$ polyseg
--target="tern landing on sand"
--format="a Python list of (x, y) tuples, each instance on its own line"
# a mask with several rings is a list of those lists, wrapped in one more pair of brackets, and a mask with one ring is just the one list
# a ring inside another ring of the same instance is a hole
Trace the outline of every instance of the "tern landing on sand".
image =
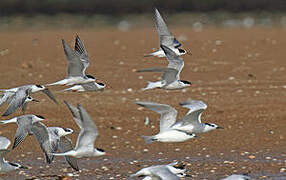
[(79, 36), (76, 36), (75, 46), (75, 50), (71, 50), (73, 49), (63, 40), (62, 41), (65, 54), (69, 64), (68, 65), (67, 73), (68, 73), (67, 77), (65, 79), (58, 81), (54, 83), (48, 84), (49, 86), (52, 85), (71, 85), (87, 83), (96, 81), (95, 80), (93, 76), (85, 74), (85, 71), (89, 65), (89, 60), (86, 49), (85, 49), (84, 45), (80, 39)]
[(239, 174), (234, 174), (232, 175), (231, 175), (225, 178), (221, 179), (222, 180), (251, 180), (250, 176), (249, 176), (246, 174), (241, 175)]
[(22, 107), (22, 110), (25, 111), (26, 107), (26, 102), (33, 101), (38, 101), (30, 97), (30, 94), (33, 93), (40, 91), (44, 93), (52, 100), (56, 103), (58, 104), (58, 103), (54, 96), (49, 89), (42, 85), (23, 85), (25, 86), (20, 86), (15, 88), (7, 89), (1, 89), (0, 91), (4, 92), (3, 93), (2, 96), (0, 100), (0, 106), (4, 104), (5, 103), (9, 103), (8, 109), (7, 110), (3, 115), (3, 116), (7, 116), (14, 112), (16, 109)]
[(15, 138), (13, 146), (13, 149), (17, 147), (20, 143), (22, 143), (28, 134), (33, 134), (31, 130), (33, 124), (39, 121), (43, 121), (45, 119), (44, 117), (39, 115), (34, 115), (30, 114), (28, 115), (24, 115), (16, 117), (13, 118), (8, 120), (4, 120), (0, 121), (0, 122), (4, 124), (11, 123), (17, 123), (18, 127), (16, 131)]
[(162, 45), (161, 47), (164, 51), (167, 57), (169, 63), (167, 68), (149, 68), (136, 71), (139, 72), (162, 72), (163, 74), (161, 80), (156, 82), (148, 82), (148, 83), (147, 87), (142, 89), (143, 90), (147, 90), (157, 88), (173, 90), (174, 89), (180, 89), (185, 88), (190, 86), (192, 84), (189, 82), (184, 80), (180, 80), (180, 73), (182, 70), (184, 66), (184, 62), (182, 58), (176, 55), (171, 49), (166, 46)]
[(183, 142), (192, 138), (196, 137), (196, 135), (194, 134), (184, 132), (176, 130), (171, 128), (174, 123), (175, 125), (177, 114), (177, 110), (168, 105), (151, 102), (137, 101), (136, 104), (146, 108), (154, 111), (160, 114), (160, 131), (157, 135), (151, 136), (142, 136), (147, 144), (153, 142), (157, 141), (162, 142)]
[[(32, 132), (40, 145), (41, 148), (45, 154), (46, 161), (47, 163), (51, 163), (52, 162), (54, 157), (51, 153), (55, 153), (59, 148), (62, 153), (73, 149), (73, 147), (70, 139), (64, 136), (73, 133), (73, 130), (69, 128), (53, 127), (46, 127), (43, 123), (39, 122), (35, 122), (37, 123), (34, 123), (31, 129)], [(77, 163), (77, 159), (69, 156), (65, 156), (66, 161), (67, 161), (72, 168), (78, 171), (79, 169)]]
[(17, 163), (8, 162), (4, 159), (5, 155), (9, 152), (8, 148), (11, 143), (10, 140), (5, 137), (0, 136), (0, 173), (4, 173), (16, 170), (21, 168), (26, 169), (28, 169), (27, 168)]
[(182, 102), (179, 104), (183, 107), (190, 109), (188, 113), (180, 120), (173, 125), (172, 126), (171, 128), (174, 129), (189, 133), (196, 133), (194, 134), (200, 133), (204, 133), (212, 130), (219, 129), (223, 129), (223, 128), (216, 125), (217, 124), (209, 123), (201, 123), (201, 116), (203, 112), (207, 107), (207, 106), (204, 102), (197, 100), (192, 100), (190, 101)]
[(182, 45), (181, 44), (170, 32), (166, 24), (157, 9), (155, 9), (155, 20), (156, 28), (158, 32), (159, 38), (159, 44), (160, 48), (159, 50), (154, 52), (144, 56), (147, 57), (153, 56), (161, 58), (162, 57), (166, 57), (165, 53), (161, 47), (161, 45), (167, 46), (168, 47), (173, 50), (175, 54), (179, 56), (186, 54), (187, 54), (187, 51), (178, 48)]
[(71, 156), (79, 158), (84, 157), (92, 157), (104, 155), (106, 154), (103, 150), (98, 148), (94, 148), (94, 143), (98, 135), (98, 131), (96, 125), (87, 112), (82, 106), (78, 104), (78, 106), (76, 107), (72, 105), (65, 101), (65, 103), (68, 107), (72, 114), (76, 123), (80, 128), (80, 133), (77, 139), (76, 145), (74, 149), (66, 152), (64, 153), (53, 153), (53, 155), (60, 156)]
[(185, 167), (177, 166), (176, 167), (177, 163), (175, 163), (177, 162), (166, 165), (157, 165), (144, 168), (133, 174), (129, 177), (144, 177), (144, 180), (150, 179), (148, 180), (157, 179), (162, 180), (160, 179), (167, 180), (180, 180), (180, 177), (184, 177), (186, 176), (185, 171), (186, 171)]
[(59, 91), (59, 92), (70, 91), (79, 92), (94, 91), (103, 91), (106, 86), (105, 84), (97, 82), (92, 82), (88, 83), (75, 85), (73, 87), (64, 89), (64, 90)]

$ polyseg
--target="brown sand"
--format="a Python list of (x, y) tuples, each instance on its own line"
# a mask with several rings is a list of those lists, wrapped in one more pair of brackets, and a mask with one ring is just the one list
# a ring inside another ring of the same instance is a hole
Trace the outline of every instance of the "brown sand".
[[(56, 105), (41, 93), (34, 94), (35, 98), (42, 100), (39, 104), (31, 103), (28, 108), (27, 113), (41, 114), (48, 119), (45, 123), (49, 126), (59, 126), (68, 127), (78, 130), (67, 107), (62, 103), (64, 99), (73, 104), (79, 103), (85, 107), (97, 124), (100, 135), (96, 142), (96, 146), (104, 149), (113, 156), (84, 159), (79, 159), (80, 173), (75, 173), (61, 157), (57, 157), (53, 164), (47, 165), (43, 160), (43, 155), (33, 136), (27, 138), (19, 147), (8, 154), (7, 160), (19, 162), (31, 168), (28, 170), (12, 172), (2, 178), (19, 179), (28, 178), (32, 176), (42, 179), (47, 175), (52, 179), (56, 176), (67, 176), (69, 172), (80, 176), (69, 178), (88, 179), (124, 179), (134, 172), (148, 165), (165, 164), (177, 160), (186, 162), (194, 179), (218, 179), (234, 173), (248, 173), (254, 178), (275, 179), (286, 178), (285, 164), (286, 134), (285, 122), (286, 116), (286, 75), (285, 71), (286, 65), (285, 51), (286, 43), (286, 29), (272, 28), (232, 29), (207, 29), (200, 32), (195, 32), (188, 27), (172, 28), (173, 33), (178, 37), (187, 37), (188, 41), (183, 41), (184, 48), (191, 49), (193, 56), (184, 56), (185, 66), (181, 74), (181, 79), (190, 80), (193, 84), (189, 89), (174, 91), (154, 90), (143, 92), (139, 89), (145, 87), (147, 81), (153, 81), (161, 76), (156, 73), (134, 73), (136, 69), (156, 66), (162, 67), (167, 65), (166, 59), (148, 58), (142, 57), (158, 45), (157, 32), (151, 27), (147, 29), (135, 29), (124, 33), (114, 29), (55, 30), (39, 31), (17, 31), (0, 33), (0, 47), (1, 53), (0, 80), (1, 88), (11, 88), (21, 85), (35, 83), (44, 84), (54, 82), (65, 77), (67, 64), (61, 43), (62, 37), (70, 44), (74, 43), (75, 33), (79, 34), (84, 42), (90, 57), (91, 62), (87, 72), (94, 75), (101, 81), (107, 84), (105, 92), (75, 93), (55, 93), (61, 105)], [(159, 115), (149, 110), (140, 110), (132, 101), (139, 100), (146, 100), (169, 104), (177, 109), (179, 118), (186, 113), (187, 109), (180, 107), (178, 103), (191, 98), (205, 101), (209, 105), (202, 117), (203, 122), (215, 123), (226, 128), (203, 134), (198, 138), (182, 143), (154, 143), (146, 145), (140, 135), (157, 134), (159, 125)], [(8, 137), (13, 142), (16, 125), (1, 125), (0, 129), (1, 135)], [(145, 126), (143, 121), (147, 115), (150, 119), (151, 125)], [(51, 87), (54, 92), (63, 87)], [(70, 136), (75, 143), (77, 134)], [(20, 115), (19, 111), (8, 118)], [(5, 111), (6, 106), (1, 108), (1, 112)]]

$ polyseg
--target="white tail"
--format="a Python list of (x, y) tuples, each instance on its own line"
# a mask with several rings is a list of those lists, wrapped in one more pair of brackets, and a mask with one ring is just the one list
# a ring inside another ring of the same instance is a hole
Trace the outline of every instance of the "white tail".
[(151, 89), (163, 87), (164, 85), (165, 84), (161, 82), (163, 81), (159, 81), (155, 82), (148, 82), (147, 87), (141, 89), (143, 90), (143, 91)]
[(17, 122), (17, 118), (11, 118), (13, 119), (5, 120), (0, 121), (2, 124), (12, 123), (16, 123)]

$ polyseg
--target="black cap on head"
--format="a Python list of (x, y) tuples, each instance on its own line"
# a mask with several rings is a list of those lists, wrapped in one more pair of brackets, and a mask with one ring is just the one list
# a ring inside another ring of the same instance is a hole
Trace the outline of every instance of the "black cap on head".
[(179, 80), (185, 84), (187, 84), (191, 85), (191, 82), (184, 80)]
[(39, 88), (43, 88), (43, 86), (38, 84), (35, 85)]
[(34, 115), (37, 116), (38, 118), (45, 119), (43, 116), (39, 115)]
[(186, 53), (186, 51), (182, 49), (178, 49), (180, 53)]
[(86, 77), (93, 79), (94, 79), (96, 78), (91, 75), (86, 75)]
[(101, 152), (105, 152), (103, 149), (97, 148), (96, 149)]
[(71, 130), (67, 128), (63, 128), (65, 132), (71, 132)]
[(214, 125), (209, 123), (204, 123), (207, 125), (212, 127), (216, 127)]
[(102, 85), (100, 86), (105, 86), (105, 84), (103, 83), (98, 82), (97, 84)]

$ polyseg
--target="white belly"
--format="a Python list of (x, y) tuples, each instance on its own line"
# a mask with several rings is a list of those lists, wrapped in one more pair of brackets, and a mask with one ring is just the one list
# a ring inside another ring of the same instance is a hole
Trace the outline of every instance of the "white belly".
[(157, 141), (164, 142), (183, 142), (187, 140), (192, 138), (193, 137), (189, 135), (183, 132), (182, 132), (175, 130), (169, 130), (158, 134), (155, 136), (153, 137), (159, 140)]

